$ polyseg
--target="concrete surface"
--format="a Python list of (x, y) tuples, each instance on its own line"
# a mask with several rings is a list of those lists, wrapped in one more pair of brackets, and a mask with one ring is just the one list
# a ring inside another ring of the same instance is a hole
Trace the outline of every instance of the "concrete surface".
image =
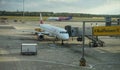
[[(105, 37), (103, 36), (99, 37), (101, 40), (105, 42), (105, 46), (103, 47), (98, 47), (92, 48), (88, 46), (89, 39), (86, 39), (85, 44), (86, 44), (85, 51), (86, 66), (84, 67), (79, 66), (79, 61), (81, 57), (82, 51), (81, 53), (82, 47), (82, 42), (78, 42), (77, 43), (76, 38), (70, 38), (70, 40), (65, 42), (65, 45), (60, 45), (61, 41), (55, 41), (57, 42), (53, 43), (54, 38), (45, 36), (45, 40), (43, 41), (37, 41), (36, 36), (31, 33), (27, 32), (21, 32), (24, 30), (33, 30), (34, 28), (39, 27), (39, 22), (27, 22), (23, 23), (19, 22), (15, 22), (9, 21), (7, 25), (6, 23), (5, 25), (2, 23), (0, 25), (3, 28), (0, 28), (0, 70), (120, 70), (120, 38), (105, 36)], [(32, 56), (30, 55), (26, 56), (20, 55), (20, 51), (21, 43), (38, 43), (38, 55), (34, 56), (33, 54)], [(48, 22), (49, 24), (58, 26), (63, 27), (66, 25), (78, 26), (82, 27), (82, 22)], [(90, 22), (89, 24), (88, 22), (87, 26), (91, 26)], [(104, 25), (104, 23), (99, 23), (99, 25)], [(4, 27), (2, 26), (4, 25)]]

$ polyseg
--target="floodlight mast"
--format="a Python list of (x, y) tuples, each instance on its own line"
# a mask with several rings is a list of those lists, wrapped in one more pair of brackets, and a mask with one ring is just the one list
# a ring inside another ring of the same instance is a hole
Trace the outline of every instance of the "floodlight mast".
[(82, 56), (80, 60), (80, 66), (86, 66), (86, 61), (84, 57), (84, 53), (85, 41), (85, 21), (83, 21), (83, 31), (82, 36), (83, 40), (82, 45)]
[(23, 18), (22, 21), (24, 21), (24, 0), (23, 1), (23, 15), (22, 13)]
[(24, 0), (23, 1), (23, 17), (24, 15)]

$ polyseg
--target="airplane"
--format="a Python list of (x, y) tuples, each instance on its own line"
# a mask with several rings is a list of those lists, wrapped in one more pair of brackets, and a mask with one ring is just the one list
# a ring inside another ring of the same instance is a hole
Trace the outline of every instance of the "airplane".
[(51, 24), (46, 24), (43, 22), (41, 12), (40, 15), (40, 25), (39, 25), (41, 30), (43, 31), (37, 33), (38, 37), (38, 40), (41, 40), (39, 41), (44, 40), (44, 35), (49, 35), (47, 36), (58, 38), (56, 39), (62, 40), (62, 46), (64, 44), (63, 41), (65, 41), (69, 39), (69, 35), (67, 31), (68, 30), (66, 30), (63, 28), (58, 27), (50, 25)]
[(48, 20), (60, 21), (65, 20), (71, 20), (72, 18), (72, 16), (68, 16), (70, 17), (49, 17)]

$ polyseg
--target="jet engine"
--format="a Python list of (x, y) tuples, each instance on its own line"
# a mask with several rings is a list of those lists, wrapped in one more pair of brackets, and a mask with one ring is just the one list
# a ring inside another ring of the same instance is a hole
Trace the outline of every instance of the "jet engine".
[(48, 36), (53, 37), (55, 36), (52, 34), (48, 34)]
[(44, 40), (44, 35), (42, 34), (38, 34), (38, 40), (40, 41)]

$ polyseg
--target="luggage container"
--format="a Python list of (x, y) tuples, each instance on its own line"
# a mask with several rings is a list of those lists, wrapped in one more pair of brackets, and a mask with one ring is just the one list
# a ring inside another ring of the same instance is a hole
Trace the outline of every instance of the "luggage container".
[(37, 44), (35, 43), (22, 43), (21, 46), (21, 54), (23, 55), (27, 54), (25, 55), (37, 55)]

